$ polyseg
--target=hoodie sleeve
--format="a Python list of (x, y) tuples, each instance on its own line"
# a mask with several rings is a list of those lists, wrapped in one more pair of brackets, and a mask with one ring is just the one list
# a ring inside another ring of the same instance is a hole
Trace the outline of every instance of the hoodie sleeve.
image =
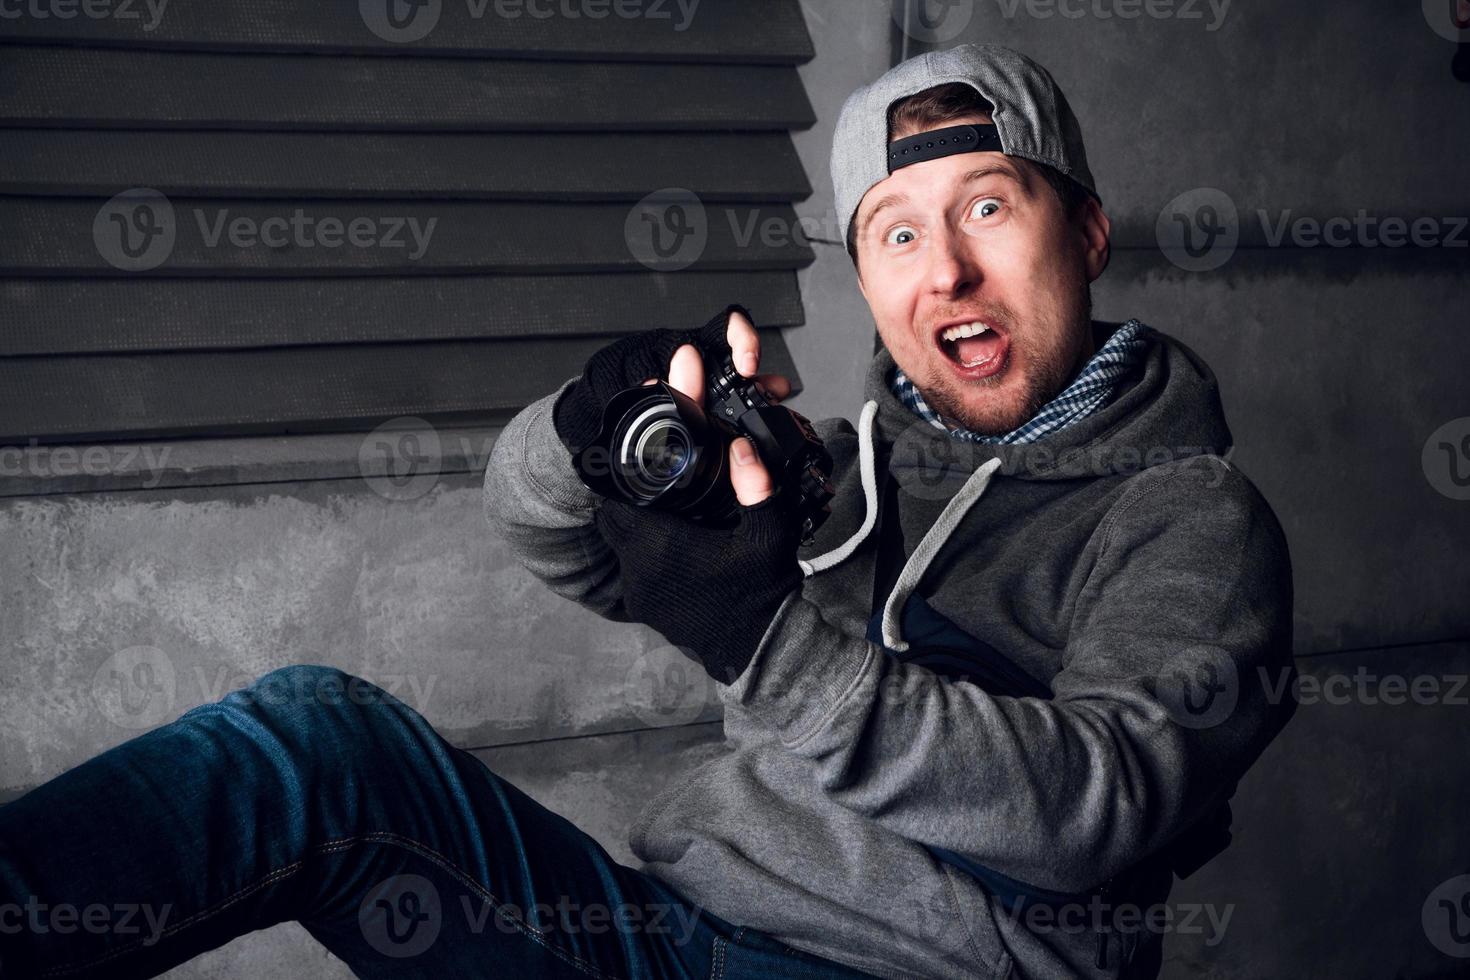
[(1052, 680), (1054, 700), (1000, 697), (888, 656), (880, 647), (833, 627), (800, 591), (786, 600), (746, 672), (719, 693), (780, 739), (786, 750), (811, 760), (815, 778), (831, 800), (915, 842), (950, 850), (1024, 883), (1064, 892), (1086, 892), (1158, 850), (1219, 800), (1287, 721), (1295, 702), (1278, 696), (1291, 676), (1291, 576), (1286, 541), (1274, 514), (1249, 481), (1221, 459), (1208, 464), (1151, 471), (1121, 497), (1102, 526), (1097, 559), (1077, 599), (1061, 671)]
[(570, 455), (557, 436), (552, 421), (552, 407), (563, 388), (529, 405), (509, 422), (494, 445), (483, 483), (483, 511), (488, 524), (506, 541), (518, 561), (555, 593), (574, 601), (607, 618), (624, 621), (618, 561), (593, 524), (598, 497), (582, 484), (572, 465)]

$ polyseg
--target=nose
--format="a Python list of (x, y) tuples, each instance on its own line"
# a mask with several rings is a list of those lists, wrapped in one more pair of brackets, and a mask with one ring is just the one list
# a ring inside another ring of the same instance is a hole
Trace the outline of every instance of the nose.
[(928, 288), (937, 295), (944, 297), (954, 297), (966, 294), (979, 285), (981, 274), (978, 260), (971, 250), (971, 242), (968, 237), (957, 233), (953, 229), (945, 228), (931, 236), (928, 276)]

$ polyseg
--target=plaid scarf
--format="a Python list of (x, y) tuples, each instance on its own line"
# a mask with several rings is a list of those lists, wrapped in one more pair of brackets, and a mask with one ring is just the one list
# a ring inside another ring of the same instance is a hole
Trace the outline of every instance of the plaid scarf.
[(894, 394), (914, 413), (955, 438), (986, 444), (1017, 444), (1033, 442), (1093, 414), (1107, 404), (1116, 392), (1117, 382), (1142, 361), (1151, 341), (1143, 333), (1145, 326), (1135, 319), (1122, 324), (1088, 362), (1074, 381), (1027, 422), (1015, 430), (1000, 436), (988, 436), (957, 426), (949, 426), (926, 402), (915, 386), (900, 369), (895, 368), (890, 386)]

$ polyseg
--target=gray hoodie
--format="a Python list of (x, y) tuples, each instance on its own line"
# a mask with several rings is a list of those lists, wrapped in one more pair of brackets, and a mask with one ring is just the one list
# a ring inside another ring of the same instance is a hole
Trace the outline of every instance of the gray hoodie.
[[(893, 359), (883, 350), (872, 361), (860, 423), (826, 419), (817, 426), (835, 460), (833, 513), (802, 556), (805, 584), (783, 604), (746, 671), (729, 686), (718, 685), (730, 751), (646, 805), (631, 831), (630, 844), (644, 868), (698, 906), (803, 950), (885, 977), (1126, 976), (1150, 974), (1160, 932), (1179, 926), (1183, 911), (1163, 907), (1173, 879), (1171, 851), (1212, 818), (1242, 775), (1291, 716), (1291, 698), (1269, 700), (1256, 671), (1290, 677), (1292, 591), (1287, 542), (1267, 502), (1227, 457), (1232, 445), (1213, 374), (1195, 353), (1168, 336), (1152, 330), (1146, 359), (1103, 410), (1031, 445), (983, 445), (958, 441), (912, 414), (888, 389)], [(485, 515), (530, 571), (557, 593), (612, 618), (621, 616), (617, 563), (590, 523), (597, 499), (580, 484), (551, 425), (552, 394), (519, 413), (498, 440), (485, 478)], [(1093, 323), (1099, 346), (1117, 324)], [(1209, 910), (1218, 933), (1229, 910)]]

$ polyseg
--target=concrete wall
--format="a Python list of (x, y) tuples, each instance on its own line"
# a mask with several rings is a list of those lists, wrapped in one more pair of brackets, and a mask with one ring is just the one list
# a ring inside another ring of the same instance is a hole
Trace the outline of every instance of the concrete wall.
[[(1438, 445), (1466, 434), (1463, 248), (1274, 247), (1255, 215), (1444, 217), (1470, 213), (1463, 178), (1468, 87), (1449, 78), (1451, 47), (1413, 5), (1333, 4), (1328, 18), (1285, 5), (1230, 5), (1220, 23), (1202, 2), (1203, 20), (1140, 18), (1046, 15), (1047, 5), (980, 0), (948, 7), (957, 20), (935, 22), (944, 43), (981, 38), (1019, 47), (1053, 70), (1081, 118), (1119, 250), (1095, 293), (1101, 318), (1138, 317), (1193, 344), (1220, 373), (1240, 464), (1260, 485), (1288, 528), (1298, 581), (1297, 651), (1308, 686), (1296, 720), (1240, 788), (1235, 848), (1177, 888), (1174, 902), (1230, 911), (1225, 939), (1180, 929), (1166, 937), (1167, 976), (1449, 976), (1463, 963), (1433, 899), (1469, 866), (1466, 692), (1454, 683), (1470, 671), (1469, 505)], [(495, 432), (442, 431), (434, 466), (406, 490), (361, 472), (358, 436), (175, 446), (170, 466), (108, 483), (68, 478), (53, 461), (0, 506), (0, 801), (279, 664), (329, 662), (385, 684), (500, 773), (631, 861), (622, 834), (641, 800), (720, 748), (718, 717), (707, 686), (649, 685), (676, 656), (646, 629), (612, 627), (542, 591), (481, 524), (477, 476)], [(798, 211), (809, 220), (818, 261), (801, 274), (809, 325), (787, 336), (809, 388), (797, 406), (814, 417), (856, 414), (873, 328), (834, 228), (826, 155), (837, 110), (850, 89), (933, 35), (897, 33), (887, 0), (805, 0), (818, 58), (801, 70), (820, 124), (795, 140), (816, 192)], [(247, 936), (172, 973), (176, 977), (347, 975), (293, 925)], [(1205, 218), (1215, 188), (1237, 209), (1240, 247), (1192, 258), (1156, 233)], [(1396, 678), (1437, 680), (1437, 696), (1395, 705)], [(149, 689), (128, 688), (141, 665)]]

